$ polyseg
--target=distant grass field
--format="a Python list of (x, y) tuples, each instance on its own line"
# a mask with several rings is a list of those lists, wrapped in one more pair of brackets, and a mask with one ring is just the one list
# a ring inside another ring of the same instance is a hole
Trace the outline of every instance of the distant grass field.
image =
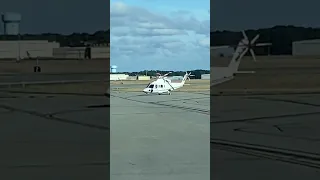
[[(110, 63), (110, 59), (103, 59), (101, 60), (45, 60), (39, 61), (39, 64), (42, 70), (42, 73), (71, 73), (94, 72), (109, 72)], [(0, 61), (0, 74), (7, 73), (29, 73), (33, 72), (33, 68), (36, 64), (36, 60), (21, 60), (21, 62), (17, 63), (14, 61)]]
[[(257, 74), (238, 74), (234, 80), (215, 86), (213, 86), (212, 91), (220, 92), (221, 91), (244, 91), (248, 90), (265, 91), (294, 91), (299, 90), (312, 91), (316, 91), (320, 89), (320, 57), (306, 57), (278, 56), (263, 57), (257, 56), (258, 61), (254, 62), (250, 57), (245, 57), (239, 68), (255, 70)], [(76, 61), (72, 60), (58, 61), (47, 61), (42, 65), (44, 72), (101, 72), (109, 70), (109, 61), (103, 60), (92, 60)], [(88, 83), (44, 85), (36, 85), (28, 86), (25, 88), (10, 88), (23, 91), (75, 92), (87, 93), (104, 93), (109, 86), (109, 82), (107, 83)], [(11, 62), (0, 62), (0, 73), (9, 72), (28, 72), (32, 71), (33, 62), (22, 62), (18, 64)], [(123, 86), (122, 91), (140, 91), (147, 84), (153, 80), (148, 81), (111, 81), (110, 85)], [(177, 91), (200, 91), (209, 89), (209, 80), (192, 80), (186, 82), (186, 85)], [(219, 62), (229, 63), (226, 58), (216, 58), (211, 60), (211, 66)], [(124, 87), (131, 84), (141, 85), (141, 87)], [(294, 70), (287, 71), (286, 68), (294, 68)]]
[[(252, 57), (248, 56), (243, 58), (240, 65), (240, 70), (243, 69), (254, 69), (273, 68), (277, 68), (281, 67), (286, 68), (291, 67), (298, 67), (303, 68), (312, 67), (312, 68), (319, 67), (320, 69), (320, 57), (316, 56), (312, 57), (313, 56), (306, 57), (284, 56), (257, 56), (257, 62), (253, 61)], [(211, 57), (211, 66), (226, 66), (230, 63), (231, 57), (219, 58)]]
[[(215, 86), (213, 86), (212, 90), (217, 92), (222, 91), (236, 91), (234, 90), (242, 91), (246, 90), (263, 91), (290, 91), (290, 89), (293, 91), (300, 90), (317, 91), (320, 87), (320, 57), (304, 57), (282, 56), (257, 56), (257, 62), (254, 62), (251, 57), (245, 57), (241, 63), (239, 70), (252, 70), (257, 72), (254, 74), (237, 74), (234, 80)], [(215, 66), (213, 65), (216, 64), (223, 66), (224, 64), (226, 66), (229, 62), (227, 58), (211, 58), (211, 66)]]
[(274, 74), (266, 75), (268, 74), (259, 74), (259, 72), (255, 73), (257, 74), (240, 74), (236, 76), (234, 80), (227, 82), (217, 86), (217, 87), (222, 88), (231, 88), (235, 87), (244, 88), (277, 88), (275, 87), (282, 88), (301, 88), (306, 87), (304, 88), (320, 87), (320, 73), (318, 74), (309, 73), (311, 74), (304, 74), (302, 71), (301, 73), (289, 74), (284, 73), (280, 75)]
[(36, 92), (57, 93), (81, 93), (98, 94), (102, 94), (106, 92), (108, 90), (109, 84), (108, 82), (91, 82), (89, 83), (79, 83), (61, 84), (41, 85), (31, 85), (23, 87), (2, 88), (3, 91), (10, 91), (29, 92)]
[[(111, 81), (110, 84), (124, 84), (122, 85), (131, 84), (147, 84), (153, 81), (154, 81), (154, 79), (152, 80), (131, 80), (115, 81)], [(190, 81), (186, 81), (186, 84), (199, 84), (204, 83), (204, 84), (209, 82), (209, 80), (193, 79)], [(177, 82), (179, 82), (178, 80)]]
[[(120, 81), (111, 82), (111, 83), (116, 84), (118, 88), (114, 88), (113, 91), (129, 92), (133, 92), (142, 91), (142, 89), (146, 87), (144, 86), (153, 81), (153, 80), (151, 81), (122, 81), (123, 84), (122, 85)], [(190, 92), (201, 91), (209, 91), (210, 89), (210, 80), (205, 80), (193, 79), (189, 81), (186, 81), (184, 86), (183, 87), (176, 90), (174, 91), (186, 91)], [(129, 85), (141, 85), (141, 87), (135, 87), (137, 86), (132, 87)]]

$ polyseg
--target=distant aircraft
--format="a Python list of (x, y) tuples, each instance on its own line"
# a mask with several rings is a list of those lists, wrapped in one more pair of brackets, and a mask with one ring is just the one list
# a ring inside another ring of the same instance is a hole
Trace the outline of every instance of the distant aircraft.
[(169, 79), (165, 77), (170, 73), (168, 73), (162, 76), (160, 75), (157, 80), (154, 81), (147, 85), (148, 86), (144, 89), (143, 90), (144, 93), (149, 94), (155, 93), (156, 94), (168, 94), (170, 95), (173, 90), (183, 87), (183, 84), (184, 86), (186, 80), (188, 79), (190, 80), (189, 76), (191, 76), (191, 73), (186, 72), (181, 82), (177, 83), (174, 83)]
[[(211, 86), (213, 86), (233, 79), (235, 74), (240, 73), (255, 73), (253, 72), (246, 72), (238, 71), (238, 70), (241, 60), (245, 54), (249, 51), (253, 57), (254, 61), (256, 61), (256, 58), (254, 52), (252, 48), (254, 46), (268, 46), (272, 44), (268, 43), (259, 43), (255, 44), (255, 43), (259, 37), (259, 33), (258, 35), (256, 35), (250, 42), (244, 31), (242, 31), (244, 38), (239, 42), (237, 47), (229, 64), (227, 67), (212, 67), (211, 70), (212, 75), (211, 82)], [(220, 48), (223, 48), (227, 46), (224, 46)]]

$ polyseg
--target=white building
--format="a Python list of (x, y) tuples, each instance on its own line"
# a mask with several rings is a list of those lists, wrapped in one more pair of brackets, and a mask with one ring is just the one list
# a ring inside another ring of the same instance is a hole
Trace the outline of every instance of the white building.
[(0, 59), (16, 59), (20, 57), (22, 59), (30, 57), (53, 57), (53, 54), (54, 48), (59, 48), (60, 44), (56, 42), (49, 42), (46, 40), (24, 40), (22, 41), (0, 41)]
[(122, 80), (127, 80), (129, 77), (129, 75), (125, 74), (110, 74), (110, 79), (111, 81)]
[(174, 81), (177, 80), (182, 80), (183, 78), (183, 76), (168, 76), (167, 78)]
[(202, 74), (201, 77), (201, 79), (208, 80), (210, 80), (210, 74)]
[[(46, 40), (23, 40), (19, 41), (15, 40), (13, 41), (0, 41), (0, 59), (16, 59), (20, 57), (22, 59), (39, 57), (40, 58), (47, 58), (70, 59), (84, 59), (85, 47), (60, 47), (60, 43), (56, 42), (49, 42)], [(91, 59), (104, 59), (110, 57), (110, 47), (91, 47)]]
[[(83, 59), (85, 54), (85, 47), (59, 47), (61, 48), (57, 48), (53, 49), (53, 55), (51, 55), (55, 58), (59, 58), (78, 59)], [(110, 47), (91, 47), (91, 58), (94, 59), (100, 59), (109, 58), (110, 56)]]
[(296, 41), (292, 43), (292, 55), (295, 56), (320, 56), (320, 39), (312, 39), (314, 40), (310, 40)]
[(150, 80), (150, 76), (137, 76), (137, 80)]

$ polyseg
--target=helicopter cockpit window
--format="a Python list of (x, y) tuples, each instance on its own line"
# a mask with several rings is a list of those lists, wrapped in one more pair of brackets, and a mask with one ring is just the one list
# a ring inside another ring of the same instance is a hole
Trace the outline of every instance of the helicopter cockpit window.
[(154, 86), (155, 85), (151, 84), (150, 83), (149, 88), (153, 88)]

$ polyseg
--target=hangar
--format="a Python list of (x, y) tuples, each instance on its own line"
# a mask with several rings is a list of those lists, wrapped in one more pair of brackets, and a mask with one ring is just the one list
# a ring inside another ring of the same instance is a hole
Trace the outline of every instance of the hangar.
[(312, 39), (314, 40), (310, 40), (296, 41), (292, 43), (292, 55), (295, 56), (320, 56), (320, 39)]

